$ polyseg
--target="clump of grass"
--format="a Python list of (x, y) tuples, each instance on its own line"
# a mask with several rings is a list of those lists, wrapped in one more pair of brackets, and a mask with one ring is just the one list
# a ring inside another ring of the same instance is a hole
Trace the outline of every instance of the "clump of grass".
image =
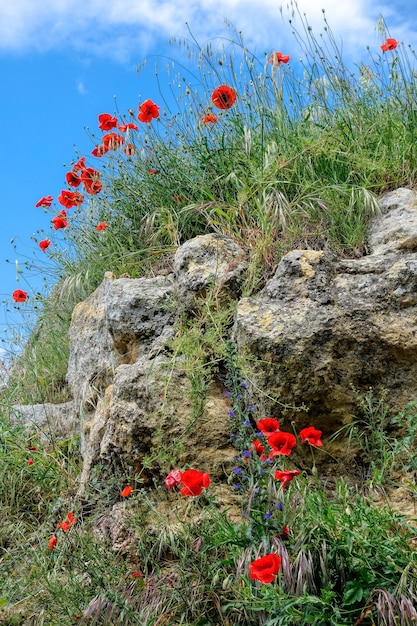
[(332, 435), (333, 441), (342, 436), (348, 447), (355, 447), (362, 470), (364, 484), (369, 488), (375, 488), (394, 487), (399, 475), (405, 478), (411, 491), (416, 491), (414, 472), (416, 467), (414, 451), (417, 434), (416, 413), (415, 402), (410, 402), (398, 413), (392, 416), (392, 411), (386, 401), (386, 391), (382, 390), (379, 395), (371, 388), (365, 393), (361, 393), (356, 389), (357, 408), (350, 422)]

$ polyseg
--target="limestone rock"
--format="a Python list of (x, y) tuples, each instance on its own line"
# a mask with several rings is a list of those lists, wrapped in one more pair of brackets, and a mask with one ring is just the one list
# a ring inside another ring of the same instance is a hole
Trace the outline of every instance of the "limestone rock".
[(141, 355), (151, 350), (158, 351), (169, 335), (170, 329), (175, 318), (175, 307), (172, 299), (174, 288), (172, 278), (168, 276), (159, 276), (149, 279), (131, 279), (125, 278), (115, 279), (111, 273), (106, 273), (103, 282), (89, 297), (75, 307), (69, 332), (70, 352), (67, 379), (76, 406), (81, 407), (85, 411), (93, 410), (100, 396), (113, 380), (115, 369), (120, 363), (132, 363)]
[(217, 292), (237, 299), (246, 266), (245, 254), (241, 248), (228, 238), (214, 234), (196, 238), (177, 249), (174, 262), (175, 275), (136, 279), (124, 278), (116, 279), (109, 273), (95, 292), (75, 308), (70, 331), (70, 355), (67, 379), (79, 414), (84, 462), (80, 486), (82, 493), (96, 464), (101, 463), (113, 469), (139, 473), (144, 481), (151, 480), (154, 475), (171, 469), (170, 458), (214, 472), (223, 473), (223, 464), (231, 459), (235, 450), (230, 446), (225, 398), (213, 390), (207, 399), (205, 412), (196, 428), (192, 423), (188, 378), (181, 369), (180, 359), (174, 364), (166, 344), (173, 334), (179, 309), (192, 307), (208, 288), (214, 286)]
[(70, 353), (67, 374), (67, 380), (77, 411), (83, 405), (91, 410), (95, 405), (98, 392), (103, 389), (111, 382), (114, 368), (114, 362), (112, 357), (113, 343), (109, 331), (106, 316), (106, 289), (108, 284), (115, 280), (111, 273), (107, 273), (103, 282), (87, 299), (76, 305), (73, 312), (71, 325), (69, 331)]
[(15, 405), (11, 407), (10, 416), (11, 425), (22, 425), (28, 430), (28, 437), (33, 432), (39, 437), (41, 442), (47, 444), (52, 444), (58, 440), (63, 440), (70, 437), (75, 433), (79, 433), (79, 423), (78, 416), (74, 408), (74, 403), (71, 401), (61, 404), (54, 404), (48, 403), (32, 405)]
[(376, 254), (384, 254), (401, 250), (408, 251), (417, 251), (417, 193), (409, 189), (401, 188), (387, 194), (380, 200), (379, 204), (383, 214), (382, 217), (373, 220), (370, 225), (369, 230), (368, 242), (371, 253)]
[[(323, 251), (295, 250), (284, 256), (272, 278), (258, 297), (244, 298), (238, 303), (233, 334), (239, 350), (250, 354), (254, 361), (254, 382), (267, 393), (253, 399), (266, 414), (279, 416), (284, 424), (294, 420), (300, 428), (312, 423), (329, 435), (351, 420), (356, 401), (353, 387), (365, 393), (372, 387), (377, 393), (384, 388), (388, 391), (387, 398), (393, 410), (398, 410), (417, 395), (417, 195), (409, 190), (400, 190), (381, 199), (382, 216), (375, 217), (370, 226), (369, 243), (371, 254), (359, 259), (338, 259)], [(305, 405), (305, 410), (298, 411), (293, 408)], [(276, 404), (267, 397), (276, 397)]]
[(84, 489), (94, 463), (100, 462), (116, 470), (123, 468), (125, 472), (137, 473), (145, 482), (172, 469), (172, 459), (178, 459), (181, 464), (209, 470), (212, 476), (224, 474), (224, 464), (230, 462), (235, 452), (230, 443), (227, 415), (228, 406), (223, 394), (213, 388), (208, 395), (205, 413), (195, 425), (191, 417), (191, 407), (189, 397), (189, 382), (179, 365), (173, 367), (172, 361), (164, 355), (153, 358), (141, 357), (132, 365), (120, 365), (116, 371), (113, 384), (109, 387), (103, 400), (97, 406), (97, 410), (83, 426), (85, 442), (83, 473), (81, 479), (80, 494)]
[[(358, 259), (338, 258), (325, 251), (293, 250), (282, 258), (273, 277), (257, 297), (243, 298), (237, 304), (233, 333), (239, 355), (249, 355), (252, 402), (259, 416), (277, 416), (285, 430), (293, 419), (297, 429), (313, 424), (329, 435), (351, 421), (356, 402), (354, 388), (366, 393), (371, 386), (377, 395), (383, 388), (394, 412), (417, 396), (417, 194), (410, 190), (398, 190), (380, 199), (381, 213), (369, 224), (368, 255)], [(229, 443), (228, 403), (221, 388), (213, 384), (208, 392), (203, 412), (196, 417), (190, 399), (190, 381), (182, 367), (181, 358), (172, 356), (168, 340), (173, 336), (178, 314), (185, 308), (191, 316), (203, 296), (213, 287), (215, 296), (227, 301), (239, 299), (247, 265), (246, 253), (231, 240), (217, 233), (194, 238), (176, 250), (173, 275), (136, 279), (118, 278), (108, 274), (97, 290), (75, 308), (70, 333), (70, 355), (67, 380), (73, 395), (72, 416), (77, 415), (77, 423), (68, 418), (65, 425), (81, 433), (84, 462), (80, 490), (82, 494), (94, 467), (99, 463), (115, 473), (136, 475), (146, 485), (151, 485), (176, 465), (208, 471), (214, 478), (223, 479), (236, 450)], [(32, 421), (41, 429), (66, 418), (43, 418), (40, 408), (25, 407), (22, 413), (34, 411)]]
[(236, 299), (239, 295), (247, 264), (246, 254), (243, 249), (226, 236), (215, 233), (196, 237), (180, 246), (176, 252), (174, 259), (174, 271), (177, 279), (179, 300), (187, 308), (193, 308), (197, 297), (205, 294), (209, 287), (214, 287), (216, 291), (231, 299)]
[(143, 278), (139, 279), (121, 278), (113, 281), (107, 285), (106, 294), (106, 316), (109, 332), (112, 338), (114, 351), (118, 354), (117, 363), (134, 363), (139, 355), (147, 354), (158, 337), (174, 322), (176, 313), (176, 305), (173, 299), (174, 291), (173, 276), (157, 276), (153, 278)]
[(134, 547), (135, 536), (130, 526), (129, 519), (131, 512), (130, 507), (128, 502), (121, 502), (115, 504), (112, 509), (98, 519), (92, 530), (92, 534), (98, 541), (110, 543), (112, 550), (122, 555), (128, 555), (129, 551)]

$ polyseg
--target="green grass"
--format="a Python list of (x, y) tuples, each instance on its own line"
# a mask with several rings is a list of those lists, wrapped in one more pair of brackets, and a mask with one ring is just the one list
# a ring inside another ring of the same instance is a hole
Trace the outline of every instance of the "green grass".
[[(82, 500), (75, 498), (81, 464), (76, 440), (45, 446), (7, 422), (10, 404), (66, 400), (67, 333), (73, 308), (101, 283), (105, 271), (135, 277), (151, 275), (170, 267), (175, 248), (194, 236), (214, 231), (229, 236), (248, 251), (250, 260), (244, 295), (257, 294), (274, 271), (281, 256), (293, 247), (327, 248), (347, 257), (364, 254), (368, 219), (378, 211), (377, 197), (400, 186), (416, 185), (414, 51), (402, 42), (394, 51), (368, 50), (359, 66), (345, 65), (327, 21), (317, 37), (300, 14), (290, 25), (300, 49), (303, 72), (298, 71), (296, 61), (274, 66), (268, 63), (269, 54), (255, 56), (231, 27), (230, 38), (199, 45), (190, 32), (189, 40), (176, 41), (186, 60), (170, 61), (166, 79), (156, 70), (161, 116), (128, 135), (137, 152), (128, 158), (122, 150), (110, 151), (99, 162), (104, 190), (70, 212), (62, 246), (54, 233), (36, 233), (35, 240), (52, 238), (47, 269), (52, 281), (49, 296), (32, 295), (22, 310), (40, 309), (37, 321), (0, 397), (0, 511), (0, 623), (13, 625), (118, 624), (205, 626), (387, 625), (414, 623), (417, 569), (414, 525), (372, 495), (392, 486), (399, 475), (407, 477), (409, 493), (415, 498), (414, 460), (416, 412), (413, 403), (392, 419), (381, 398), (363, 397), (350, 427), (350, 442), (359, 448), (363, 477), (357, 484), (339, 459), (331, 459), (339, 477), (330, 481), (325, 476), (326, 450), (302, 448), (304, 470), (284, 491), (271, 475), (270, 466), (255, 455), (242, 456), (257, 438), (254, 413), (247, 406), (241, 364), (227, 340), (234, 310), (210, 292), (194, 315), (180, 318), (171, 347), (173, 358), (179, 358), (190, 382), (191, 424), (203, 418), (205, 394), (214, 378), (225, 383), (232, 403), (231, 434), (236, 446), (236, 465), (225, 484), (216, 484), (197, 498), (186, 498), (166, 490), (157, 475), (151, 488), (139, 488), (123, 506), (119, 490), (136, 477), (114, 476), (97, 466)], [(281, 572), (273, 584), (250, 580), (247, 569), (255, 558), (273, 551), (282, 555)], [(237, 101), (229, 110), (215, 110), (210, 99), (214, 87), (226, 83), (237, 92)], [(114, 504), (128, 516), (118, 524), (125, 534), (117, 550), (112, 548), (108, 526)], [(154, 451), (160, 467), (175, 462), (175, 446)], [(56, 526), (72, 510), (78, 521), (66, 534)], [(293, 469), (291, 458), (279, 459), (274, 467)], [(200, 121), (210, 111), (219, 116), (212, 126)], [(22, 272), (44, 272), (28, 259)], [(228, 493), (229, 508), (221, 507), (220, 491)], [(383, 22), (378, 25), (382, 41), (389, 35)], [(48, 541), (56, 533), (57, 547), (48, 551)], [(94, 229), (101, 220), (110, 226), (102, 232)], [(154, 467), (154, 456), (148, 456), (147, 471)], [(288, 538), (283, 539), (283, 526), (289, 526)], [(55, 216), (57, 207), (45, 210)], [(138, 121), (129, 114), (124, 121)]]

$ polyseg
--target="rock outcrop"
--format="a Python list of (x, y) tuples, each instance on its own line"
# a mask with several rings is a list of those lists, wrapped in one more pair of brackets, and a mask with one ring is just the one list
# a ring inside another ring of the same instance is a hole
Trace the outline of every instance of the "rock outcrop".
[[(256, 417), (277, 416), (285, 429), (294, 420), (297, 429), (314, 423), (327, 437), (351, 420), (356, 407), (356, 391), (367, 392), (371, 386), (376, 395), (384, 389), (392, 411), (398, 411), (417, 396), (417, 193), (402, 189), (386, 195), (380, 202), (381, 212), (369, 225), (368, 254), (360, 258), (339, 258), (323, 250), (293, 250), (282, 258), (273, 276), (258, 295), (242, 298), (240, 291), (247, 269), (247, 253), (228, 238), (215, 234), (198, 237), (180, 247), (175, 254), (172, 274), (150, 278), (115, 278), (108, 273), (97, 290), (75, 308), (70, 333), (68, 383), (73, 399), (70, 411), (77, 423), (70, 427), (81, 432), (84, 461), (80, 492), (88, 482), (93, 468), (99, 463), (119, 471), (137, 473), (145, 483), (171, 468), (173, 460), (184, 467), (193, 465), (219, 476), (236, 451), (229, 443), (228, 403), (221, 385), (213, 383), (208, 390), (203, 410), (196, 419), (190, 398), (190, 382), (180, 354), (173, 355), (171, 339), (176, 335), (178, 318), (198, 315), (199, 303), (213, 289), (219, 302), (238, 300), (232, 334), (240, 357), (246, 357), (246, 374), (251, 402), (257, 407)], [(47, 423), (35, 407), (27, 418), (42, 429)], [(18, 407), (22, 414), (29, 411)], [(58, 424), (64, 420), (55, 416)]]
[[(283, 423), (295, 420), (300, 427), (313, 423), (329, 435), (351, 420), (356, 402), (355, 389), (366, 393), (371, 387), (377, 395), (384, 388), (393, 411), (399, 410), (409, 401), (417, 397), (417, 195), (409, 190), (402, 189), (385, 196), (380, 203), (382, 214), (373, 219), (369, 228), (368, 255), (358, 259), (337, 258), (324, 251), (294, 250), (282, 258), (274, 276), (257, 297), (245, 298), (238, 303), (233, 335), (239, 351), (247, 354), (253, 364), (253, 383), (268, 394), (255, 394), (257, 403), (265, 413), (282, 417)], [(298, 411), (288, 407), (306, 407)]]
[(14, 405), (11, 409), (10, 416), (11, 424), (15, 425), (24, 424), (28, 432), (28, 439), (32, 434), (46, 445), (53, 444), (57, 441), (70, 438), (75, 434), (79, 434), (79, 415), (74, 409), (74, 404), (71, 400), (65, 403), (57, 404), (48, 403), (32, 405)]
[(124, 278), (116, 279), (108, 273), (97, 290), (75, 308), (69, 335), (71, 345), (67, 380), (79, 414), (84, 462), (80, 492), (89, 479), (91, 470), (98, 462), (125, 472), (136, 472), (145, 483), (159, 471), (168, 471), (174, 459), (186, 464), (209, 468), (213, 475), (224, 472), (222, 465), (231, 458), (234, 452), (229, 440), (226, 400), (214, 385), (208, 393), (204, 412), (198, 424), (193, 423), (189, 389), (190, 383), (182, 368), (181, 359), (173, 359), (169, 343), (176, 331), (175, 325), (179, 315), (192, 311), (209, 289), (215, 289), (219, 297), (237, 299), (246, 267), (245, 252), (231, 240), (218, 234), (209, 234), (189, 241), (177, 250), (174, 260), (174, 271), (171, 275), (134, 279)]

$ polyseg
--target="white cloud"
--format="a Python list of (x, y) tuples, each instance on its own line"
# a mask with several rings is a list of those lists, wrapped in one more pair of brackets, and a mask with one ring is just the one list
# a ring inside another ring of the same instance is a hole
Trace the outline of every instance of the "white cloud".
[(76, 87), (78, 92), (82, 95), (86, 95), (88, 92), (83, 82), (82, 81), (78, 81)]
[[(209, 0), (91, 0), (80, 5), (72, 0), (17, 0), (0, 3), (0, 50), (21, 52), (72, 49), (89, 54), (112, 57), (121, 61), (143, 58), (150, 51), (154, 51), (158, 42), (166, 42), (170, 36), (183, 36), (187, 34), (186, 21), (190, 24), (191, 30), (198, 40), (203, 42), (210, 37), (225, 34), (224, 18), (230, 20), (237, 29), (243, 32), (246, 41), (252, 46), (256, 45), (258, 50), (271, 48), (290, 41), (291, 30), (288, 23), (293, 3), (289, 0), (282, 0), (282, 16), (279, 9), (280, 0)], [(371, 45), (376, 41), (375, 24), (380, 13), (397, 20), (392, 6), (367, 0), (300, 0), (298, 6), (301, 13), (305, 13), (315, 32), (323, 28), (323, 7), (330, 25), (338, 40), (342, 39), (346, 49)], [(403, 18), (401, 37), (405, 37), (412, 32), (411, 19), (408, 27)]]

